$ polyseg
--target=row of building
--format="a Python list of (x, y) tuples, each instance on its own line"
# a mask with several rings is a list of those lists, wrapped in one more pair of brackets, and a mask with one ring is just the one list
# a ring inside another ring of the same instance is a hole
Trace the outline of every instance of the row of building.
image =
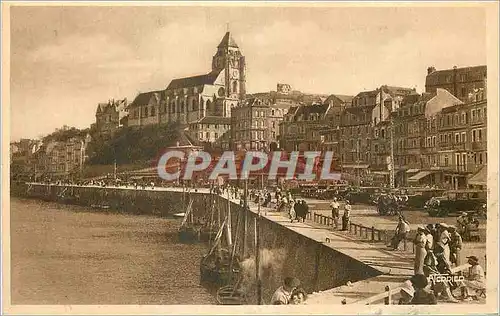
[[(79, 178), (86, 162), (88, 158), (87, 149), (91, 141), (90, 134), (86, 131), (81, 131), (65, 126), (56, 130), (53, 137), (48, 137), (43, 140), (22, 139), (17, 142), (10, 143), (10, 169), (11, 177), (18, 180), (40, 179), (41, 177), (58, 178)], [(57, 134), (64, 135), (58, 139)]]

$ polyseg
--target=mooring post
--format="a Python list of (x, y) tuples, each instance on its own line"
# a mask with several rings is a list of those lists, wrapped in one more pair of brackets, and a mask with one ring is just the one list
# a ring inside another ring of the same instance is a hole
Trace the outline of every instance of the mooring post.
[(385, 290), (387, 293), (387, 295), (385, 299), (384, 300), (384, 304), (386, 305), (390, 305), (392, 304), (392, 300), (390, 292), (390, 287), (388, 284), (385, 288)]

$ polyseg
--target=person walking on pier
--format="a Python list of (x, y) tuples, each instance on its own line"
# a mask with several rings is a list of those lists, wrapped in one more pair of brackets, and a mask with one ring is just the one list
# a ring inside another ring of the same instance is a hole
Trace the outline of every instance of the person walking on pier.
[(425, 228), (421, 227), (419, 227), (417, 231), (417, 234), (414, 241), (415, 247), (415, 255), (414, 270), (414, 274), (424, 274), (423, 267), (424, 269), (424, 261), (427, 254), (426, 248), (426, 243), (427, 239), (425, 233)]
[(455, 227), (450, 225), (449, 230), (451, 235), (450, 244), (450, 262), (456, 266), (459, 266), (461, 262), (460, 257), (463, 244), (462, 238)]
[(349, 200), (346, 200), (346, 204), (344, 206), (344, 212), (342, 218), (342, 231), (347, 231), (349, 228), (350, 218), (351, 206)]
[(340, 205), (338, 202), (336, 197), (334, 197), (333, 200), (334, 201), (330, 204), (332, 215), (334, 226), (335, 229), (338, 229), (339, 224), (340, 210), (339, 212)]
[(410, 231), (410, 227), (408, 222), (405, 220), (403, 216), (400, 216), (399, 219), (398, 225), (397, 225), (394, 237), (392, 238), (392, 242), (390, 246), (394, 249), (392, 250), (397, 250), (399, 247), (400, 242), (406, 239), (407, 235)]

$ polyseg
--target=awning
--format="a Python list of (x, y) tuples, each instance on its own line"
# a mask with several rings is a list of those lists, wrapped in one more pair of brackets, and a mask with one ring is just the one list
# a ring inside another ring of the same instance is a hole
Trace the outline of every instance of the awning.
[(422, 171), (418, 173), (409, 178), (408, 181), (418, 181), (423, 178), (433, 173), (432, 171)]
[(420, 169), (410, 169), (405, 172), (409, 173), (415, 173), (420, 171)]
[(487, 185), (487, 166), (483, 167), (475, 174), (469, 179), (468, 184), (471, 185)]
[(389, 175), (389, 171), (373, 171), (370, 173), (377, 175)]

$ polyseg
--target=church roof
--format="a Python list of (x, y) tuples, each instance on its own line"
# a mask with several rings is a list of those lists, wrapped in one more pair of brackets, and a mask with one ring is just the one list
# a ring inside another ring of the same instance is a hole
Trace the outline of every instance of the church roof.
[(238, 48), (238, 46), (235, 41), (232, 37), (230, 33), (231, 32), (226, 32), (226, 33), (218, 46), (218, 48), (225, 47), (233, 47)]
[(218, 76), (221, 71), (215, 71), (207, 74), (195, 76), (176, 79), (172, 80), (166, 89), (169, 90), (178, 89), (191, 87), (208, 84), (209, 85), (213, 85)]

